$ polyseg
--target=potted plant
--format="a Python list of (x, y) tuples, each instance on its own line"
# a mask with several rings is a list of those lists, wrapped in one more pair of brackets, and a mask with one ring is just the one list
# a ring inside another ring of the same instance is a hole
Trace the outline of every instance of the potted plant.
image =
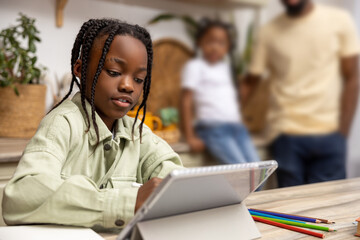
[(20, 13), (20, 17), (16, 20), (17, 25), (1, 30), (0, 35), (0, 137), (10, 137), (29, 138), (33, 136), (44, 114), (45, 106), (46, 86), (39, 83), (43, 68), (37, 66), (36, 43), (40, 41), (39, 32), (35, 25), (35, 19), (32, 19)]

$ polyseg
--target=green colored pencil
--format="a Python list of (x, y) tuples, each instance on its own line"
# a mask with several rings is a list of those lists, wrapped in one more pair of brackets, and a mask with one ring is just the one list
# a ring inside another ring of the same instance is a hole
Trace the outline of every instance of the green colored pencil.
[(315, 225), (305, 223), (301, 223), (290, 221), (282, 220), (274, 218), (265, 217), (257, 216), (257, 217), (268, 220), (285, 224), (295, 226), (306, 228), (314, 229), (319, 230), (330, 232), (337, 231), (335, 230), (327, 227)]

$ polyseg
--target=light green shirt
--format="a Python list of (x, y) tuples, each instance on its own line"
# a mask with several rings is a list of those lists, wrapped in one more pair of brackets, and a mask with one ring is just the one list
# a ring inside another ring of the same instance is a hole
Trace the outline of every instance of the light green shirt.
[[(5, 188), (3, 202), (3, 217), (7, 224), (47, 223), (73, 225), (89, 227), (97, 225), (108, 228), (121, 227), (121, 222), (127, 223), (133, 217), (138, 188), (132, 186), (133, 182), (144, 183), (153, 177), (163, 178), (174, 169), (181, 168), (182, 164), (178, 156), (166, 142), (151, 132), (149, 128), (144, 125), (141, 144), (137, 125), (134, 135), (134, 141), (132, 141), (131, 129), (134, 119), (126, 116), (117, 121), (115, 138), (97, 114), (96, 116), (100, 137), (98, 146), (95, 130), (92, 126), (86, 133), (87, 126), (79, 92), (71, 101), (67, 100), (44, 117), (38, 130), (27, 146), (25, 150), (14, 175)], [(86, 101), (86, 107), (91, 116), (90, 106)]]

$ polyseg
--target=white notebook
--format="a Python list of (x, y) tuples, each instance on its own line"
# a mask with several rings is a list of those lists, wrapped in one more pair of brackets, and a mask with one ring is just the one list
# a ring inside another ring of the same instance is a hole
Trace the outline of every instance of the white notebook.
[(92, 230), (88, 228), (69, 227), (65, 226), (43, 225), (32, 225), (30, 226), (12, 226), (0, 227), (0, 240), (17, 240), (21, 239), (32, 240), (65, 240), (104, 240), (102, 237)]

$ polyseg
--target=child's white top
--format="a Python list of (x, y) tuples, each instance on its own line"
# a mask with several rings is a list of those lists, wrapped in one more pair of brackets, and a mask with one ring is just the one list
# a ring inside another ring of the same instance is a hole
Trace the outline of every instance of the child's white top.
[(233, 83), (230, 65), (224, 61), (219, 62), (211, 65), (202, 58), (197, 58), (188, 62), (183, 69), (182, 82), (182, 87), (192, 90), (194, 94), (194, 98), (196, 113), (197, 121), (214, 122), (240, 122), (240, 114), (236, 91)]

